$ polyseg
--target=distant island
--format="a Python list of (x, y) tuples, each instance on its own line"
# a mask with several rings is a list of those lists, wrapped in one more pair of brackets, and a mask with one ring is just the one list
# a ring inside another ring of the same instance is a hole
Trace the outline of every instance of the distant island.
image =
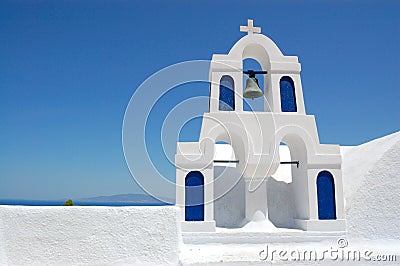
[[(77, 202), (115, 202), (144, 203), (154, 203), (156, 204), (161, 203), (165, 203), (149, 195), (143, 194), (117, 194), (119, 195), (101, 196), (88, 198), (84, 198), (76, 199)], [(174, 202), (174, 200), (168, 198), (168, 202)]]

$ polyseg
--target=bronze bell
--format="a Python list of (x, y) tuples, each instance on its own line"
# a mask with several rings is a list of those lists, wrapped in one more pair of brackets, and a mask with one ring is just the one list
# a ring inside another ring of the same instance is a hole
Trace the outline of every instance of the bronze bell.
[(244, 92), (243, 95), (244, 98), (253, 98), (251, 99), (262, 97), (263, 95), (263, 93), (258, 84), (258, 82), (257, 78), (253, 77), (249, 77), (246, 82), (246, 87)]

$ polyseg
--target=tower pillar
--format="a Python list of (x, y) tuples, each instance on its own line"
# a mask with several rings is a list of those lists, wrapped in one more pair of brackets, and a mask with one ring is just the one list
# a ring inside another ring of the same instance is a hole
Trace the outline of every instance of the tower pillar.
[[(264, 219), (268, 219), (267, 191), (266, 183), (266, 179), (262, 180), (258, 179), (245, 178), (245, 217), (248, 221)], [(264, 217), (259, 216), (262, 213)]]

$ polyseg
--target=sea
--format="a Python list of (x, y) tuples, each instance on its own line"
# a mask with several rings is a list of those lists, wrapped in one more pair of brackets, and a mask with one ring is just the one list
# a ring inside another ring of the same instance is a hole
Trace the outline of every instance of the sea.
[[(118, 207), (131, 206), (167, 206), (172, 205), (167, 203), (159, 202), (128, 202), (130, 201), (122, 202), (97, 202), (79, 201), (73, 201), (75, 206), (114, 206)], [(15, 200), (11, 199), (0, 199), (0, 205), (4, 205), (25, 206), (63, 206), (65, 200), (23, 200), (19, 199)]]

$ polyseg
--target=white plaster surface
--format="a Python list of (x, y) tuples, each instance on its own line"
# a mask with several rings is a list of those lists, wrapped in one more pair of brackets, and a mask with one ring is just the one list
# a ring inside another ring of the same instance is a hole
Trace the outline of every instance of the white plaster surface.
[[(345, 201), (345, 213), (347, 221), (347, 231), (349, 237), (371, 239), (400, 239), (400, 208), (395, 207), (400, 201), (400, 131), (387, 136), (377, 139), (358, 146), (347, 146), (341, 147), (341, 153), (343, 157), (342, 165)], [(268, 207), (270, 220), (278, 227), (292, 227), (290, 219), (293, 215), (293, 199), (290, 195), (291, 165), (281, 165), (273, 176), (269, 178), (267, 185), (268, 191)], [(232, 224), (244, 225), (239, 223), (240, 219), (233, 220), (229, 217), (241, 217), (234, 212), (243, 213), (243, 207), (241, 202), (232, 208), (227, 208), (233, 197), (242, 198), (241, 190), (233, 189), (220, 199), (216, 201), (216, 216), (217, 225), (233, 227)], [(253, 222), (243, 227), (242, 231), (257, 230), (261, 232), (276, 230), (267, 222)], [(287, 146), (280, 146), (280, 156), (282, 161), (290, 161), (290, 154)], [(219, 156), (224, 159), (223, 150), (219, 150)], [(224, 156), (229, 156), (228, 150)], [(228, 175), (232, 176), (231, 172), (227, 171)]]
[(382, 138), (367, 143), (359, 146), (344, 149), (343, 170), (344, 189), (346, 202), (345, 213), (346, 211), (348, 233), (351, 237), (373, 239), (395, 239), (400, 240), (400, 209), (398, 206), (400, 202), (400, 131)]
[[(260, 261), (258, 253), (267, 246), (279, 250), (319, 250), (337, 248), (337, 239), (344, 236), (348, 242), (347, 250), (369, 250), (376, 254), (397, 255), (397, 262), (357, 261), (341, 261), (339, 265), (399, 265), (400, 257), (400, 224), (398, 220), (400, 216), (398, 205), (400, 201), (399, 165), (400, 159), (400, 132), (354, 147), (342, 147), (343, 163), (343, 177), (346, 205), (347, 232), (308, 232), (294, 229), (274, 228), (263, 221), (252, 221), (242, 228), (217, 228), (217, 233), (185, 233), (182, 240), (180, 225), (179, 209), (175, 207), (42, 207), (0, 206), (0, 265), (172, 265), (279, 265), (283, 264), (310, 265), (338, 265), (337, 261), (328, 260), (299, 262), (289, 261)], [(275, 180), (284, 180), (288, 177), (277, 175)], [(184, 243), (184, 239), (190, 239), (189, 243)]]
[[(349, 246), (343, 249), (337, 246), (337, 239), (327, 239), (318, 241), (293, 243), (282, 242), (280, 243), (270, 243), (267, 238), (263, 244), (240, 244), (184, 245), (181, 257), (184, 265), (233, 265), (237, 266), (242, 265), (357, 265), (361, 266), (368, 265), (386, 265), (390, 266), (399, 265), (400, 253), (397, 247), (399, 241), (368, 241), (352, 240), (348, 242)], [(331, 257), (327, 251), (335, 251), (342, 256), (342, 249), (345, 252), (358, 252), (358, 250), (371, 252), (371, 260), (366, 260), (362, 258), (358, 261), (358, 259), (353, 260), (352, 255), (344, 255), (344, 261), (334, 255)], [(378, 256), (385, 255), (391, 255), (397, 254), (397, 261), (377, 261)], [(317, 260), (311, 259), (305, 259), (298, 254), (304, 254), (305, 250), (310, 253), (317, 254)], [(268, 249), (269, 253), (268, 258), (260, 256), (260, 252)], [(282, 251), (286, 251), (285, 255), (278, 255)], [(274, 257), (271, 253), (275, 250)], [(299, 259), (295, 260), (297, 255)]]
[(181, 233), (177, 223), (178, 217), (178, 208), (169, 206), (165, 207), (42, 207), (0, 206), (0, 265), (172, 265), (177, 265), (181, 239)]
[[(205, 234), (195, 236), (199, 239), (190, 239), (190, 235), (184, 234), (185, 243), (180, 257), (184, 265), (327, 265), (400, 265), (400, 210), (398, 206), (400, 199), (400, 131), (358, 146), (346, 147), (341, 147), (341, 152), (343, 156), (343, 181), (346, 204), (345, 209), (347, 224), (347, 232), (340, 233), (328, 232), (310, 232), (292, 229), (274, 228), (266, 221), (251, 221), (242, 228), (217, 228), (217, 233), (221, 234), (221, 237), (214, 237), (210, 235), (208, 240)], [(292, 251), (317, 250), (320, 254), (326, 249), (350, 252), (367, 251), (374, 255), (396, 255), (396, 261), (377, 261), (378, 257), (374, 257), (370, 260), (352, 260), (336, 261), (329, 259), (318, 261), (293, 261), (271, 260), (261, 261), (258, 255), (268, 245), (270, 249)], [(274, 175), (274, 180), (287, 180), (288, 171), (281, 170)], [(341, 238), (346, 239), (348, 246), (342, 249), (338, 247), (337, 241)], [(286, 147), (280, 147), (281, 151), (286, 149)], [(288, 158), (286, 153), (283, 158)]]

